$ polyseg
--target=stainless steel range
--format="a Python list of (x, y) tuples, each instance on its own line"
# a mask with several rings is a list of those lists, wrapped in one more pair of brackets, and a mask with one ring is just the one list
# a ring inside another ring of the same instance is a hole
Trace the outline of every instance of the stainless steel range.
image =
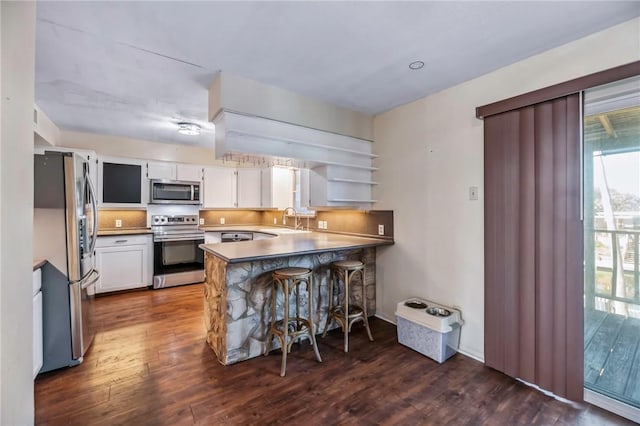
[(198, 246), (204, 243), (204, 231), (198, 230), (198, 215), (152, 215), (151, 224), (154, 237), (154, 270), (153, 285), (154, 289), (194, 283), (204, 282), (204, 253)]

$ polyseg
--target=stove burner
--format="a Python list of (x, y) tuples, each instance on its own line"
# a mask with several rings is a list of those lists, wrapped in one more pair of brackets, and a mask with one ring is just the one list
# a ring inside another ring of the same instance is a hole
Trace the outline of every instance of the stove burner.
[(406, 301), (404, 305), (414, 309), (423, 309), (427, 308), (427, 305), (424, 303), (417, 301)]

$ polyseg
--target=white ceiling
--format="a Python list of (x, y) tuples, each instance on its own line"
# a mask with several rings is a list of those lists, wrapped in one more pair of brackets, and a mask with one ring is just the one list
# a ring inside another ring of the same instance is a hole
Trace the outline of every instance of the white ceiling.
[[(207, 120), (207, 90), (217, 71), (221, 70), (294, 91), (324, 101), (371, 114), (379, 113), (640, 15), (640, 2), (585, 1), (553, 2), (273, 2), (38, 2), (36, 77), (36, 102), (60, 128), (167, 142), (212, 146), (213, 130)], [(176, 131), (178, 121), (198, 122), (206, 129), (200, 137), (180, 136)], [(410, 71), (407, 64), (415, 60), (425, 61), (424, 69)]]

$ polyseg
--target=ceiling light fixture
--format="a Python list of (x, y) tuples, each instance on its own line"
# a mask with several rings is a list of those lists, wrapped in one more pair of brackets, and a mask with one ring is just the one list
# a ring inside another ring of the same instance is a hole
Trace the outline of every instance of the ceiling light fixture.
[(423, 68), (425, 64), (423, 61), (414, 61), (409, 64), (409, 68), (412, 70), (417, 70)]
[(178, 131), (180, 134), (192, 136), (196, 136), (200, 135), (200, 133), (201, 129), (199, 125), (192, 123), (184, 122), (180, 122), (182, 123), (178, 123)]

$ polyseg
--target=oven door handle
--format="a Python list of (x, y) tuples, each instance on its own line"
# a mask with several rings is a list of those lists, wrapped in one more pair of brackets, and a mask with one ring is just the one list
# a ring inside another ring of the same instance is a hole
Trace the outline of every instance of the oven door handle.
[(204, 236), (182, 236), (168, 237), (164, 236), (164, 237), (154, 239), (154, 242), (163, 242), (182, 241), (190, 241), (204, 240)]

